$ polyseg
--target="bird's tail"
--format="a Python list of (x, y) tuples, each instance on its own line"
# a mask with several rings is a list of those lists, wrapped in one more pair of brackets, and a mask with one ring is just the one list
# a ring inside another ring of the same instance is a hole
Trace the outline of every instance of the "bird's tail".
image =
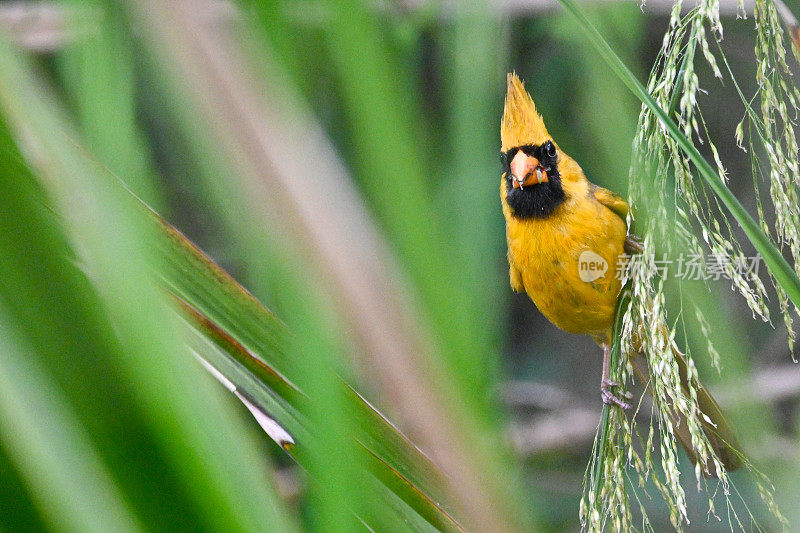
[[(697, 394), (698, 406), (711, 422), (701, 419), (704, 432), (710, 444), (726, 471), (733, 471), (743, 466), (742, 457), (736, 437), (732, 428), (719, 405), (704, 386), (698, 380), (697, 385)], [(676, 414), (672, 422), (674, 433), (678, 438), (692, 462), (696, 463), (697, 459), (691, 444), (691, 438), (686, 420), (683, 416)], [(646, 356), (640, 353), (630, 359), (637, 376), (648, 386), (648, 392), (652, 392), (649, 385), (650, 377)], [(677, 350), (673, 350), (678, 364), (681, 383), (684, 394), (689, 395), (686, 357)], [(713, 464), (709, 464), (706, 474), (713, 477), (718, 477)]]

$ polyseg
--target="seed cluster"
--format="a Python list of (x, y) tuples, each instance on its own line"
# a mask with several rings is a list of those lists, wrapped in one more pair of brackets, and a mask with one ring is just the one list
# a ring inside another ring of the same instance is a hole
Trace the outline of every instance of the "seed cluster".
[[(672, 525), (679, 530), (688, 523), (686, 500), (678, 466), (677, 440), (670, 422), (680, 415), (685, 419), (697, 461), (695, 472), (697, 484), (708, 492), (709, 516), (717, 516), (714, 500), (717, 493), (724, 494), (731, 527), (750, 528), (754, 526), (731, 501), (731, 483), (702, 428), (705, 416), (699, 408), (697, 371), (689, 349), (685, 354), (689, 386), (681, 387), (675, 337), (686, 316), (694, 316), (706, 340), (713, 365), (719, 369), (720, 357), (710, 340), (709, 325), (698, 307), (670, 321), (664, 303), (664, 280), (655, 264), (630, 271), (630, 305), (618, 321), (619, 367), (612, 372), (615, 381), (629, 383), (632, 373), (631, 358), (640, 351), (646, 355), (650, 370), (648, 386), (654, 399), (646, 438), (620, 409), (609, 409), (607, 424), (598, 433), (581, 503), (581, 518), (584, 531), (651, 529), (644, 507), (639, 503), (642, 525), (633, 527), (631, 503), (649, 482), (655, 486), (668, 507)], [(657, 242), (661, 253), (709, 254), (730, 258), (725, 274), (734, 289), (740, 293), (755, 316), (770, 321), (766, 287), (757, 273), (734, 267), (747, 259), (725, 210), (695, 175), (689, 158), (646, 105), (641, 109), (630, 174), (630, 202), (634, 211), (648, 213), (648, 219), (635, 230), (643, 241), (643, 257), (655, 257)], [(782, 250), (788, 250), (800, 274), (800, 214), (797, 209), (800, 180), (797, 142), (794, 129), (800, 95), (787, 64), (784, 29), (772, 0), (756, 0), (753, 17), (756, 31), (757, 94), (748, 96), (739, 91), (746, 114), (734, 132), (738, 145), (750, 154), (760, 227), (768, 234), (772, 234)], [(657, 61), (649, 76), (648, 91), (694, 145), (702, 145), (713, 158), (720, 181), (727, 183), (726, 170), (708, 130), (696, 97), (703, 92), (695, 67), (696, 61), (704, 61), (716, 77), (739, 88), (720, 45), (723, 32), (717, 0), (697, 0), (694, 9), (682, 15), (683, 1), (676, 0)], [(791, 347), (794, 340), (790, 312), (797, 312), (773, 277), (768, 275), (776, 291)], [(749, 466), (766, 506), (783, 521), (775, 504), (770, 481)], [(764, 210), (764, 201), (771, 202), (775, 215), (772, 233)], [(769, 183), (769, 200), (762, 198), (757, 185), (765, 180)], [(703, 472), (717, 472), (718, 481), (704, 476)]]

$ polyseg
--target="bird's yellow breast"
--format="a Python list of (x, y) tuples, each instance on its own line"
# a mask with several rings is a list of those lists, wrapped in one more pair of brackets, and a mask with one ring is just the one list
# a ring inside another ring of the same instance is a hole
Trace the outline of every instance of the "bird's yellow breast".
[(596, 200), (589, 190), (589, 184), (585, 179), (565, 184), (566, 199), (549, 217), (520, 219), (513, 217), (505, 200), (506, 188), (505, 179), (501, 180), (501, 197), (507, 225), (508, 256), (512, 286), (519, 291), (524, 290), (543, 314), (557, 326), (568, 332), (591, 335), (598, 341), (604, 340), (612, 327), (615, 307), (621, 284), (617, 274), (618, 257), (623, 254), (626, 231), (626, 225), (619, 216)]

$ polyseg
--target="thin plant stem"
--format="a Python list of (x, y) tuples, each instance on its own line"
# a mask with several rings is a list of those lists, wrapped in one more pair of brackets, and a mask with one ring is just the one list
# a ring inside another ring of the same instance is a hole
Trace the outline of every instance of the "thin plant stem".
[[(599, 445), (595, 447), (593, 462), (592, 483), (595, 500), (593, 504), (594, 508), (600, 511), (599, 498), (601, 486), (604, 475), (604, 466), (605, 448), (609, 445), (608, 440), (612, 405), (604, 404), (602, 408)], [(630, 281), (621, 290), (616, 309), (610, 360), (611, 379), (614, 380), (621, 352), (621, 345), (619, 341), (623, 322), (622, 318), (626, 312), (631, 300), (629, 288), (630, 288)]]

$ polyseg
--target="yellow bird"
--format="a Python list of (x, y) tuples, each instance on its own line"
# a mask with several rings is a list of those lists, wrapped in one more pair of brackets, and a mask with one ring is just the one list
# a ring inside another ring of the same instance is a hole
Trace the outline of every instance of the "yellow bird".
[[(527, 293), (544, 316), (566, 332), (590, 335), (603, 349), (601, 395), (603, 402), (628, 409), (630, 405), (611, 390), (619, 385), (609, 379), (610, 347), (615, 310), (621, 287), (617, 272), (618, 259), (627, 250), (640, 250), (640, 243), (628, 234), (626, 220), (629, 207), (623, 199), (609, 190), (590, 183), (579, 165), (558, 146), (549, 134), (521, 80), (514, 74), (509, 74), (501, 131), (501, 158), (504, 166), (500, 186), (500, 195), (506, 226), (510, 283), (514, 291)], [(700, 407), (713, 422), (705, 430), (727, 470), (740, 466), (739, 455), (732, 449), (733, 435), (718, 405), (701, 385), (698, 392)], [(693, 459), (686, 424), (675, 423), (676, 432)], [(648, 371), (642, 357), (636, 357), (633, 366), (645, 381)], [(685, 361), (680, 353), (675, 353), (685, 381)], [(631, 395), (620, 393), (629, 401)]]

